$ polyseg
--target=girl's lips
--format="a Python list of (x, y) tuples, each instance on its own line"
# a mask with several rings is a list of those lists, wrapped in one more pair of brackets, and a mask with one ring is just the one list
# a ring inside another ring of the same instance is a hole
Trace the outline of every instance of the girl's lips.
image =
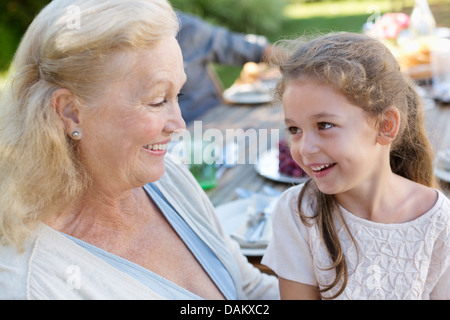
[(311, 168), (311, 169), (314, 176), (318, 178), (323, 177), (329, 173), (336, 164), (337, 163), (329, 163), (327, 164), (312, 164), (308, 166)]
[(327, 164), (315, 164), (309, 165), (314, 172), (316, 172), (321, 171), (330, 167), (336, 164), (334, 163), (331, 163)]

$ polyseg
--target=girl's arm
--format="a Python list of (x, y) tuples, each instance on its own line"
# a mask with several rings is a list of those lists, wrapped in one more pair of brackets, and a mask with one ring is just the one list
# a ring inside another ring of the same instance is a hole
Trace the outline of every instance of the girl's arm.
[(279, 277), (279, 283), (280, 295), (282, 300), (319, 300), (321, 299), (319, 291), (317, 287), (297, 282), (289, 280)]

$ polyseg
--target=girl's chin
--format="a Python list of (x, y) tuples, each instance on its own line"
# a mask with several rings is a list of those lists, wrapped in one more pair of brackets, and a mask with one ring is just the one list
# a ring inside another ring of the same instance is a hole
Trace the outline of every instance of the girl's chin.
[(339, 192), (336, 189), (331, 187), (330, 185), (321, 183), (317, 183), (317, 180), (316, 183), (318, 190), (324, 194), (331, 195), (337, 194)]

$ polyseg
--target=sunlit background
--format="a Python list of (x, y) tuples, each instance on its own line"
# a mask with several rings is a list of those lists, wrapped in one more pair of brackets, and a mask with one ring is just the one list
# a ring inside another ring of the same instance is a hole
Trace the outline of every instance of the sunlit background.
[[(322, 0), (188, 0), (170, 0), (173, 6), (179, 10), (196, 14), (202, 17), (209, 22), (227, 27), (232, 30), (240, 32), (260, 34), (265, 35), (273, 42), (286, 37), (290, 38), (298, 35), (336, 31), (346, 31), (361, 32), (365, 22), (372, 20), (387, 12), (398, 12), (402, 11), (409, 14), (414, 6), (414, 0), (342, 0), (332, 1)], [(0, 88), (18, 44), (25, 30), (36, 14), (50, 1), (46, 0), (1, 0), (0, 8)], [(450, 5), (448, 0), (429, 0), (430, 5), (437, 8), (433, 12), (439, 25), (450, 26)], [(235, 80), (239, 73), (239, 68), (216, 66), (219, 75), (226, 87)]]

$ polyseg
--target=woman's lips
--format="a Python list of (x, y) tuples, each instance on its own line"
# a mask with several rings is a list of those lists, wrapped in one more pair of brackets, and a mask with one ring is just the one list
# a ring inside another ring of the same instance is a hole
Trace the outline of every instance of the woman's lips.
[(144, 146), (144, 148), (153, 151), (163, 151), (167, 150), (168, 146), (167, 142), (166, 144), (153, 144)]
[(143, 148), (148, 152), (155, 155), (162, 155), (166, 154), (170, 140), (166, 140), (158, 143), (150, 144), (144, 146)]

